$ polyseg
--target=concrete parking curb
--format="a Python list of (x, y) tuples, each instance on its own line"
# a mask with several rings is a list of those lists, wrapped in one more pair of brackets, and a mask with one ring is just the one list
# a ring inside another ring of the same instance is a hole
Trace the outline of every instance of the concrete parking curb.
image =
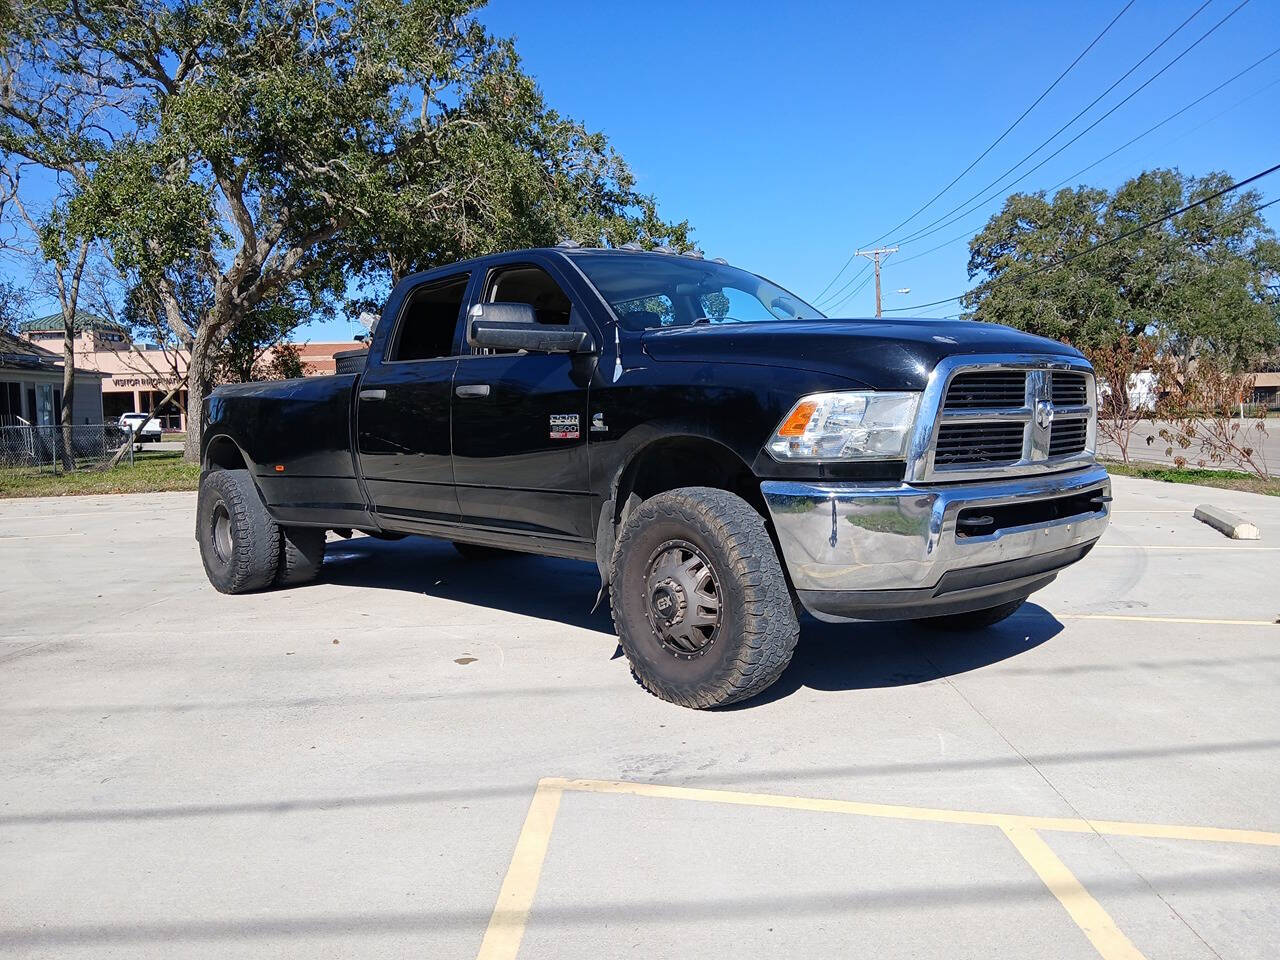
[(1194, 513), (1195, 518), (1219, 531), (1229, 538), (1239, 540), (1260, 540), (1260, 532), (1256, 526), (1239, 517), (1220, 508), (1207, 504), (1196, 506)]

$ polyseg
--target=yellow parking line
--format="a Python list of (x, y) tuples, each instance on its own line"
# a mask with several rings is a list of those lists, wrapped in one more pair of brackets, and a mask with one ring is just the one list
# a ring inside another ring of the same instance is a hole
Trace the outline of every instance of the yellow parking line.
[(1280, 833), (1225, 828), (1029, 816), (1025, 815), (870, 803), (854, 801), (683, 787), (623, 781), (548, 778), (539, 782), (565, 790), (657, 797), (750, 806), (773, 807), (896, 819), (991, 826), (1001, 828), (1009, 825), (1049, 831), (1090, 833), (1095, 832), (1113, 835), (1227, 842), (1280, 847)]
[(1145, 960), (1144, 956), (1119, 929), (1112, 918), (1088, 892), (1061, 860), (1035, 831), (1019, 826), (1006, 825), (1002, 829), (1019, 852), (1063, 906), (1104, 960)]
[(514, 960), (518, 952), (540, 876), (563, 790), (555, 781), (541, 780), (536, 790), (476, 960)]
[(1174, 623), (1211, 625), (1268, 626), (1277, 626), (1277, 621), (1269, 620), (1219, 619), (1180, 617), (1091, 614), (1090, 614), (1053, 614), (1059, 620), (1083, 620), (1137, 622)]
[(1038, 834), (1038, 830), (1138, 837), (1236, 843), (1280, 847), (1280, 833), (1227, 828), (1031, 816), (732, 791), (611, 780), (545, 778), (539, 781), (476, 960), (515, 960), (529, 917), (561, 799), (565, 791), (650, 797), (909, 820), (997, 827), (1007, 836), (1105, 960), (1143, 960), (1143, 956)]

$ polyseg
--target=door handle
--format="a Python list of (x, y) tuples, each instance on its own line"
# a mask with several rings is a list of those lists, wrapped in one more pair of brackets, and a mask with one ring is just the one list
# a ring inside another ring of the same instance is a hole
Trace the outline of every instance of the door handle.
[(468, 384), (466, 385), (460, 385), (455, 388), (456, 396), (460, 398), (473, 398), (486, 397), (490, 395), (490, 384)]
[(364, 400), (382, 400), (386, 399), (386, 389), (368, 389), (359, 391), (359, 399)]

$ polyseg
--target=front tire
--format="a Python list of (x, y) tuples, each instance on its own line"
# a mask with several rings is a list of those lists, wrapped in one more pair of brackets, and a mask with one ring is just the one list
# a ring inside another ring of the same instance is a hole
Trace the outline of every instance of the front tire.
[(202, 476), (197, 507), (197, 535), (203, 563), (210, 583), (221, 593), (236, 594), (259, 590), (271, 585), (277, 574), (280, 556), (280, 529), (268, 514), (248, 470), (214, 470)]
[(640, 503), (631, 513), (614, 550), (610, 594), (615, 626), (637, 682), (656, 697), (687, 707), (702, 709), (730, 704), (753, 697), (774, 683), (789, 664), (799, 634), (798, 621), (782, 568), (762, 517), (741, 497), (715, 488), (689, 487), (662, 493)]
[(986, 628), (1002, 621), (1013, 615), (1025, 603), (1026, 597), (988, 608), (963, 613), (918, 619), (914, 622), (935, 630), (951, 632), (972, 631)]

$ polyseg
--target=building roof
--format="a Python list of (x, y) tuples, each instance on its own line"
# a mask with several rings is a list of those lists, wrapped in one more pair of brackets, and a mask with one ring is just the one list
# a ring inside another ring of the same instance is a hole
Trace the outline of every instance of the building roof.
[[(21, 322), (18, 327), (19, 331), (24, 333), (43, 332), (61, 332), (63, 328), (63, 318), (61, 313), (56, 313)], [(104, 331), (116, 331), (120, 329), (119, 325), (96, 315), (81, 311), (77, 311), (75, 315), (75, 329), (78, 334), (89, 330)]]
[[(48, 350), (19, 337), (14, 336), (4, 331), (0, 331), (0, 369), (13, 370), (62, 371), (63, 363), (61, 355)], [(76, 367), (76, 375), (96, 376), (101, 377), (105, 375), (93, 370), (86, 370)]]
[(61, 356), (36, 345), (26, 340), (4, 331), (0, 331), (0, 366), (7, 368), (37, 369), (52, 366), (61, 362)]
[(1280, 387), (1280, 372), (1259, 372), (1254, 375), (1255, 381), (1254, 386), (1266, 388), (1275, 387)]

